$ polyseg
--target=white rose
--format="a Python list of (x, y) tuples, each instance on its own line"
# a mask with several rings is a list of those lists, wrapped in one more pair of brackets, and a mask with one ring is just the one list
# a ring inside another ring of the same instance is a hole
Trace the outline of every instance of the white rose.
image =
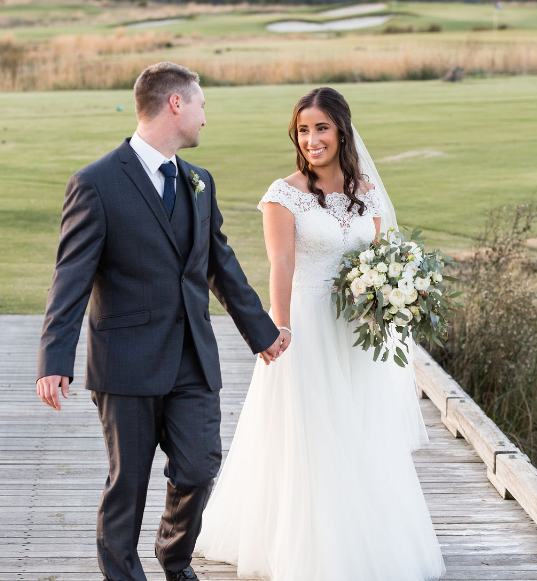
[(425, 278), (417, 277), (414, 281), (415, 288), (419, 291), (426, 291), (429, 287), (431, 283), (431, 281), (429, 277)]
[(366, 292), (367, 288), (367, 287), (364, 281), (363, 281), (359, 278), (355, 278), (351, 284), (350, 289), (351, 287), (352, 294), (356, 297)]
[(406, 298), (405, 302), (407, 305), (413, 303), (418, 297), (418, 293), (416, 289), (414, 289), (411, 295), (407, 295)]
[(397, 262), (394, 262), (389, 264), (388, 273), (390, 277), (394, 278), (398, 277), (401, 273), (403, 268), (402, 264)]
[(366, 251), (364, 251), (359, 254), (359, 259), (361, 263), (363, 263), (367, 262), (367, 258)]
[(413, 277), (417, 275), (418, 271), (419, 270), (417, 265), (413, 262), (410, 262), (405, 265), (404, 269), (403, 276)]
[(388, 270), (388, 266), (383, 262), (381, 262), (377, 264), (376, 268), (379, 273), (386, 273)]
[(398, 288), (394, 288), (390, 293), (389, 298), (389, 302), (395, 307), (399, 309), (403, 308), (405, 304), (406, 295)]
[(443, 278), (442, 274), (438, 273), (439, 272), (434, 272), (432, 275), (432, 279), (435, 283), (439, 283), (442, 282)]
[(378, 273), (375, 271), (370, 269), (370, 270), (366, 272), (360, 277), (363, 282), (368, 286), (374, 286), (376, 281), (377, 281)]
[(388, 284), (384, 284), (380, 289), (383, 297), (383, 303), (384, 305), (388, 304), (389, 300), (389, 296), (392, 290), (392, 286)]
[(411, 312), (408, 308), (401, 308), (399, 312), (406, 316), (408, 320), (404, 320), (404, 319), (397, 316), (394, 317), (394, 320), (395, 324), (400, 326), (409, 324), (413, 317), (412, 313)]
[(365, 274), (367, 272), (371, 270), (371, 266), (369, 264), (365, 263), (361, 263), (359, 269), (361, 272)]
[(346, 278), (347, 280), (352, 282), (354, 279), (360, 275), (360, 273), (358, 268), (354, 268), (347, 274)]
[(375, 258), (375, 252), (373, 249), (369, 249), (365, 251), (365, 253), (367, 260), (371, 261), (372, 260)]
[(385, 274), (380, 274), (375, 271), (374, 271), (376, 275), (376, 279), (374, 283), (374, 287), (378, 288), (382, 287), (386, 282), (387, 278)]
[(405, 277), (398, 281), (398, 287), (404, 294), (408, 296), (412, 294), (414, 290), (415, 290), (413, 281), (410, 279)]
[(394, 306), (392, 306), (387, 309), (387, 310), (389, 313), (393, 315), (399, 312), (399, 308)]
[(416, 321), (419, 322), (421, 319), (421, 315), (420, 308), (416, 306), (414, 306), (409, 308)]
[(423, 261), (423, 257), (421, 251), (421, 250), (414, 252), (413, 257), (414, 262), (419, 266), (420, 266)]

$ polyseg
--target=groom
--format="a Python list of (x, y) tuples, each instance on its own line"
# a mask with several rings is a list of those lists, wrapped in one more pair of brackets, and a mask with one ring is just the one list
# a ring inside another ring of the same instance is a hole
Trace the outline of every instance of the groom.
[(269, 364), (279, 355), (280, 335), (247, 280), (221, 229), (223, 219), (216, 203), (214, 180), (208, 171), (185, 162), (174, 154), (180, 149), (198, 146), (200, 129), (205, 125), (204, 98), (197, 74), (173, 63), (159, 63), (144, 70), (133, 87), (138, 125), (135, 134), (116, 149), (73, 175), (67, 185), (56, 266), (49, 295), (39, 353), (37, 392), (45, 403), (60, 410), (59, 387), (66, 398), (73, 375), (75, 351), (86, 306), (90, 300), (86, 388), (91, 390), (102, 424), (109, 460), (109, 473), (98, 512), (97, 537), (99, 564), (106, 581), (146, 581), (137, 550), (152, 462), (158, 444), (166, 454), (167, 498), (156, 539), (156, 554), (168, 581), (197, 579), (190, 564), (204, 508), (221, 461), (219, 390), (222, 386), (216, 341), (209, 318), (209, 288), (232, 317), (248, 345)]

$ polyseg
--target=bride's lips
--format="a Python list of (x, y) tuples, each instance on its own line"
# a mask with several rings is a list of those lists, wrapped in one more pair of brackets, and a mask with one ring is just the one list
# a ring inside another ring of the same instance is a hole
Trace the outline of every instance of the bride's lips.
[(315, 158), (322, 156), (326, 149), (326, 147), (321, 147), (323, 148), (313, 149), (308, 149), (308, 153), (310, 157)]

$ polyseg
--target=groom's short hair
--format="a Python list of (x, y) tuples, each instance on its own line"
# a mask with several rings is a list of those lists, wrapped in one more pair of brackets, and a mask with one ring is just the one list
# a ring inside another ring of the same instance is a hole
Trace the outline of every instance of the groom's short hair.
[(136, 114), (139, 119), (151, 119), (157, 115), (172, 94), (178, 94), (189, 103), (193, 93), (193, 83), (200, 83), (199, 75), (185, 67), (169, 62), (161, 62), (150, 66), (143, 71), (135, 82), (134, 91)]

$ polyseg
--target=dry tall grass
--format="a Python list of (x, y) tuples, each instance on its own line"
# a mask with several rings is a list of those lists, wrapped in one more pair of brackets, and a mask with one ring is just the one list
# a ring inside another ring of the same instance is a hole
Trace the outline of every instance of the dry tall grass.
[(130, 88), (141, 70), (151, 63), (165, 59), (175, 59), (201, 73), (204, 85), (233, 85), (413, 80), (440, 78), (453, 66), (462, 66), (467, 75), (507, 74), (537, 74), (537, 43), (488, 43), (469, 41), (456, 45), (441, 44), (428, 46), (416, 40), (409, 40), (399, 44), (399, 50), (371, 43), (366, 50), (347, 49), (326, 51), (320, 44), (318, 50), (305, 51), (301, 47), (301, 41), (295, 41), (296, 50), (262, 51), (258, 57), (237, 51), (223, 54), (208, 53), (201, 41), (191, 38), (182, 38), (180, 52), (166, 50), (174, 46), (176, 39), (167, 33), (147, 32), (129, 35), (120, 28), (111, 36), (89, 35), (61, 36), (37, 43), (19, 43), (12, 35), (0, 39), (0, 91), (72, 89)]
[(450, 339), (443, 349), (435, 347), (434, 356), (508, 436), (537, 464), (537, 266), (528, 252), (527, 239), (535, 235), (537, 219), (537, 206), (533, 203), (510, 208), (501, 208), (491, 213), (486, 229), (477, 241), (477, 247), (470, 260), (468, 269), (462, 276), (466, 305), (456, 319), (450, 333)]

